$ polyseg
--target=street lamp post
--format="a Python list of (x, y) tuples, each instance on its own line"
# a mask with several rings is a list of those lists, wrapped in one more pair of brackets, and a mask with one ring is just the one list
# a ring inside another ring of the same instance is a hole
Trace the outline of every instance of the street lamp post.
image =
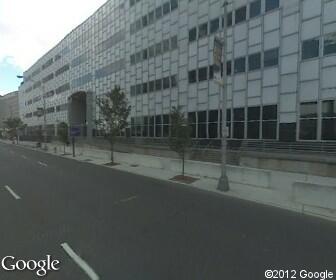
[[(45, 91), (45, 86), (43, 82), (41, 82), (41, 87), (43, 103), (43, 117), (44, 115), (43, 122), (43, 133), (44, 145), (44, 149), (47, 150), (47, 140), (46, 123), (46, 108)], [(31, 81), (34, 83), (37, 82), (33, 79), (31, 78), (27, 79)], [(17, 78), (21, 78), (19, 79), (25, 78), (21, 75), (18, 75)]]
[(225, 0), (223, 5), (224, 9), (224, 13), (223, 36), (223, 42), (224, 48), (222, 59), (223, 66), (223, 70), (222, 83), (220, 87), (221, 93), (221, 102), (222, 122), (221, 129), (222, 133), (221, 144), (221, 176), (218, 182), (217, 189), (221, 191), (229, 191), (229, 181), (227, 175), (226, 164), (227, 160), (226, 156), (227, 150), (227, 118), (226, 114), (227, 108), (226, 110), (227, 96), (227, 76), (226, 57), (227, 35), (227, 9), (228, 1)]

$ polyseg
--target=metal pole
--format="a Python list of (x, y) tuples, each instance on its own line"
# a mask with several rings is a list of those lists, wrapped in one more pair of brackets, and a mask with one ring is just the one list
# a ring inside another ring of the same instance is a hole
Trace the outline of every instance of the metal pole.
[(75, 157), (75, 137), (72, 137), (72, 147), (73, 153), (73, 157)]
[(47, 139), (46, 122), (46, 108), (45, 91), (45, 86), (42, 82), (42, 90), (43, 106), (43, 117), (44, 115), (43, 123), (43, 127), (44, 143), (44, 149), (47, 150)]
[(218, 182), (217, 190), (224, 191), (229, 191), (229, 181), (227, 175), (226, 168), (226, 164), (227, 158), (226, 160), (227, 146), (227, 126), (226, 122), (227, 122), (226, 118), (227, 92), (227, 69), (226, 62), (227, 30), (227, 7), (228, 3), (226, 0), (224, 3), (224, 13), (223, 36), (223, 46), (224, 44), (223, 51), (223, 57), (222, 59), (223, 63), (223, 67), (222, 86), (220, 86), (221, 94), (221, 100), (222, 122), (221, 129), (222, 133), (221, 144), (221, 176)]

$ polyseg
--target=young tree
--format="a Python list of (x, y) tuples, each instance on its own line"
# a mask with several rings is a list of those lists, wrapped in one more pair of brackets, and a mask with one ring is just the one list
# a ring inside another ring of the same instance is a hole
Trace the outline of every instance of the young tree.
[(109, 143), (110, 141), (111, 158), (111, 162), (114, 163), (114, 146), (116, 139), (121, 133), (128, 125), (127, 121), (131, 108), (128, 104), (125, 92), (121, 91), (120, 86), (115, 86), (115, 88), (108, 93), (102, 98), (97, 99), (97, 104), (99, 108), (102, 119), (95, 121), (104, 127), (108, 133)]
[(191, 138), (190, 136), (191, 132), (191, 128), (188, 123), (188, 120), (185, 118), (184, 113), (180, 111), (180, 108), (173, 107), (170, 114), (171, 124), (171, 131), (169, 139), (169, 143), (170, 149), (176, 152), (180, 157), (182, 161), (182, 176), (184, 176), (185, 156), (187, 150), (191, 145)]
[(62, 122), (58, 124), (58, 128), (57, 131), (58, 135), (58, 139), (63, 143), (64, 147), (64, 154), (66, 153), (65, 148), (68, 143), (68, 124), (64, 122)]
[(24, 127), (24, 125), (21, 119), (17, 117), (13, 117), (15, 118), (8, 118), (8, 119), (4, 121), (4, 124), (8, 130), (8, 132), (11, 138), (15, 137), (16, 138), (18, 137), (17, 132), (20, 128)]

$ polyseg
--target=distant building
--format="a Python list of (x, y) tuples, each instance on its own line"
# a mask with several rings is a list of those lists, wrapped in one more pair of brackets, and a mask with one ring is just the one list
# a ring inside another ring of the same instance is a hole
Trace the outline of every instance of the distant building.
[(83, 23), (76, 28), (24, 73), (24, 82), (20, 87), (20, 111), (29, 127), (37, 127), (43, 125), (44, 117), (39, 115), (39, 108), (45, 107), (48, 132), (54, 133), (57, 122), (66, 121), (72, 125), (85, 126), (88, 136), (92, 136), (96, 128), (95, 121), (100, 117), (95, 99), (118, 85), (126, 92), (132, 108), (129, 124), (132, 137), (155, 138), (167, 137), (169, 133), (169, 112), (173, 106), (181, 106), (192, 125), (192, 138), (208, 140), (220, 138), (220, 91), (213, 79), (213, 44), (215, 36), (223, 37), (223, 21), (227, 20), (228, 28), (226, 42), (227, 70), (227, 122), (230, 140), (240, 142), (244, 140), (315, 141), (336, 141), (336, 0), (230, 0), (227, 19), (223, 18), (223, 0), (109, 0)]
[(18, 91), (14, 91), (3, 96), (0, 96), (0, 129), (3, 129), (4, 125), (4, 121), (9, 118), (20, 117), (19, 112), (19, 110)]

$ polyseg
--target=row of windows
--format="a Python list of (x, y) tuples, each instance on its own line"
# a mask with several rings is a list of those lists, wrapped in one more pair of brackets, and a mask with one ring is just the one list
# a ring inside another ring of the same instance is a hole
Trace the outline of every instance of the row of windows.
[(92, 81), (92, 77), (93, 77), (91, 73), (89, 73), (76, 79), (72, 80), (71, 85), (72, 89), (73, 88), (79, 87), (88, 83)]
[(177, 76), (175, 75), (171, 75), (173, 76), (165, 77), (160, 79), (154, 80), (140, 84), (135, 85), (131, 86), (130, 90), (131, 96), (134, 96), (151, 92), (165, 90), (171, 88), (177, 87)]
[(110, 37), (104, 41), (98, 44), (95, 48), (95, 53), (98, 54), (108, 49), (109, 49), (125, 39), (125, 30), (120, 30), (120, 31), (114, 34)]
[(146, 27), (149, 25), (153, 24), (155, 21), (160, 19), (174, 10), (178, 8), (178, 0), (169, 0), (171, 1), (165, 3), (162, 5), (151, 11), (146, 15), (143, 16), (134, 22), (130, 24), (130, 33), (133, 34)]
[(46, 69), (47, 68), (53, 64), (54, 60), (52, 57), (51, 59), (50, 59), (45, 63), (42, 65), (42, 70)]
[(129, 3), (130, 3), (130, 7), (134, 6), (135, 4), (141, 1), (142, 0), (130, 0)]
[[(247, 114), (248, 138), (255, 139), (260, 139), (260, 129), (262, 124), (262, 138), (267, 139), (276, 139), (277, 119), (277, 105), (267, 105), (262, 108), (258, 107), (249, 107), (247, 110)], [(191, 138), (217, 138), (221, 136), (221, 131), (220, 127), (221, 121), (221, 110), (210, 110), (212, 111), (188, 112), (188, 122), (191, 127)], [(131, 118), (131, 128), (133, 136), (154, 137), (168, 137), (170, 132), (170, 115), (165, 115), (147, 116), (143, 117)], [(228, 108), (227, 113), (227, 126), (230, 127), (233, 125), (233, 138), (244, 138), (245, 114), (245, 108), (236, 108), (232, 110)]]
[(121, 59), (117, 61), (109, 64), (95, 71), (95, 78), (97, 79), (102, 78), (119, 71), (125, 68), (125, 60), (123, 59)]
[[(247, 67), (248, 71), (252, 71), (256, 70), (261, 69), (262, 64), (261, 59), (262, 58), (261, 53), (256, 53), (248, 56), (247, 59), (244, 57), (238, 58), (234, 60), (234, 73), (241, 73), (246, 71), (246, 61), (248, 62)], [(200, 82), (213, 79), (214, 71), (212, 66), (208, 66), (210, 67), (205, 67), (199, 68), (195, 70), (190, 70), (188, 74), (189, 83), (193, 83)], [(264, 52), (263, 65), (265, 67), (269, 67), (278, 65), (279, 51), (278, 48), (270, 50)], [(226, 67), (227, 75), (232, 75), (232, 62), (228, 60)], [(221, 70), (223, 73), (223, 65)]]
[[(68, 108), (68, 104), (66, 103), (64, 104), (62, 104), (55, 107), (50, 107), (46, 109), (46, 114), (48, 114), (56, 112), (66, 111)], [(25, 114), (25, 118), (32, 118), (34, 116), (39, 116), (39, 111), (35, 111), (34, 113), (29, 113)], [(43, 113), (42, 114), (43, 116)]]
[(176, 49), (177, 49), (177, 36), (174, 36), (169, 39), (164, 40), (161, 42), (155, 44), (143, 50), (131, 55), (130, 58), (131, 65), (133, 65), (140, 62), (154, 57)]
[[(202, 23), (198, 27), (194, 27), (189, 30), (189, 42), (192, 42), (198, 39), (204, 38), (210, 34), (216, 33), (219, 29), (220, 25), (220, 21), (222, 21), (221, 27), (225, 26), (224, 25), (224, 18), (215, 18), (209, 22)], [(258, 0), (250, 3), (250, 11), (249, 15), (251, 19), (261, 14), (261, 0)], [(235, 24), (245, 21), (247, 18), (247, 6), (238, 8), (235, 12)], [(279, 0), (266, 0), (265, 7), (265, 11), (267, 12), (271, 10), (275, 9), (279, 7)], [(233, 22), (232, 18), (233, 12), (229, 12), (227, 19), (227, 25), (231, 27)]]
[[(320, 41), (319, 37), (314, 39), (306, 40), (302, 42), (302, 60), (318, 57), (319, 57), (320, 53)], [(327, 35), (323, 38), (324, 40), (323, 54), (326, 55), (332, 54), (336, 54), (336, 33), (332, 33)]]
[(65, 84), (59, 87), (55, 90), (56, 94), (59, 94), (68, 90), (70, 90), (70, 84), (68, 83)]

